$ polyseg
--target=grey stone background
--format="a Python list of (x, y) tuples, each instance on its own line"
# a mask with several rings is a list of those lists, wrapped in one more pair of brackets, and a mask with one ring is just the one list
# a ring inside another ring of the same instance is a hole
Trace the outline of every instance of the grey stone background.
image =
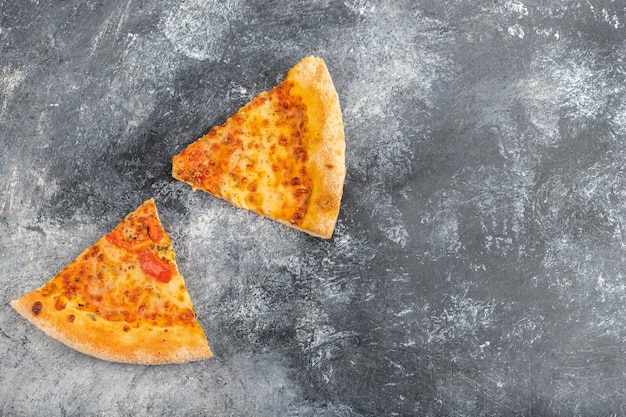
[[(477, 416), (626, 415), (626, 285), (624, 280), (626, 241), (626, 5), (619, 1), (445, 0), (404, 1), (120, 0), (106, 1), (0, 1), (0, 415), (142, 416), (165, 415), (262, 416)], [(342, 103), (347, 145), (347, 175), (341, 213), (333, 240), (321, 241), (244, 211), (171, 179), (170, 158), (260, 92), (276, 85), (300, 58), (312, 54), (325, 58)], [(7, 302), (41, 285), (145, 200), (154, 196), (215, 358), (207, 361), (173, 366), (145, 367), (109, 363), (80, 354), (45, 336), (11, 309)]]

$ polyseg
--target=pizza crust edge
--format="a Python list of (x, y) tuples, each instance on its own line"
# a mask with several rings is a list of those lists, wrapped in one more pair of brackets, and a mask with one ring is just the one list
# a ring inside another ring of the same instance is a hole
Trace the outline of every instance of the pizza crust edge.
[(331, 238), (336, 224), (343, 194), (343, 188), (346, 174), (345, 155), (345, 140), (343, 119), (338, 95), (327, 67), (323, 59), (315, 56), (308, 56), (296, 64), (288, 73), (285, 80), (294, 83), (293, 93), (301, 95), (306, 106), (309, 122), (317, 124), (316, 129), (317, 136), (310, 139), (315, 143), (309, 143), (307, 150), (308, 154), (307, 171), (313, 183), (313, 187), (307, 212), (301, 224), (295, 225), (285, 221), (280, 222), (316, 237), (327, 239)]

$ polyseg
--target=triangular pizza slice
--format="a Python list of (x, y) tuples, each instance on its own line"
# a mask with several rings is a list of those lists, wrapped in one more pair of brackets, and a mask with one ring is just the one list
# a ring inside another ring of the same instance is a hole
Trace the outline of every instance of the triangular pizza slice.
[(161, 224), (154, 201), (150, 199), (129, 215), (110, 232), (88, 248), (44, 286), (10, 303), (18, 312), (48, 335), (83, 353), (109, 361), (142, 364), (180, 363), (208, 358), (212, 356), (204, 333), (196, 318), (191, 299), (177, 267), (171, 241)]
[(216, 126), (173, 158), (172, 174), (175, 178), (241, 207), (321, 238), (331, 238), (337, 220), (346, 172), (344, 128), (339, 99), (326, 65), (321, 58), (310, 56), (297, 63), (288, 73), (284, 81), (269, 91), (261, 93), (232, 116), (221, 126)]

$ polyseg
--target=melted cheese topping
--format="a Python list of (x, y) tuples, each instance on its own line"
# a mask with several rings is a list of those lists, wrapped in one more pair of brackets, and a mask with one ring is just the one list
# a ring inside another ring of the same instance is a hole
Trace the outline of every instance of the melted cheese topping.
[(212, 354), (203, 331), (195, 317), (191, 300), (176, 266), (174, 253), (170, 240), (160, 223), (153, 200), (148, 200), (119, 224), (115, 229), (81, 254), (60, 273), (41, 288), (12, 301), (11, 305), (26, 318), (50, 336), (84, 353), (106, 360), (129, 363), (148, 364), (181, 363), (210, 358)]
[(284, 82), (268, 92), (262, 93), (227, 120), (223, 126), (214, 127), (204, 136), (190, 145), (173, 159), (173, 173), (176, 178), (212, 194), (230, 201), (236, 205), (274, 219), (279, 219), (297, 226), (301, 223), (307, 211), (312, 184), (306, 169), (307, 155), (306, 137), (307, 121), (306, 107), (299, 96), (290, 93), (294, 83)]
[(124, 323), (124, 332), (146, 324), (153, 326), (164, 327), (175, 325), (197, 326), (190, 299), (181, 276), (177, 272), (174, 253), (170, 241), (150, 205), (144, 205), (130, 215), (110, 233), (84, 252), (40, 290), (42, 298), (50, 298), (60, 315), (67, 308), (69, 322), (74, 323), (76, 312), (86, 314), (94, 321), (101, 319), (111, 322)]

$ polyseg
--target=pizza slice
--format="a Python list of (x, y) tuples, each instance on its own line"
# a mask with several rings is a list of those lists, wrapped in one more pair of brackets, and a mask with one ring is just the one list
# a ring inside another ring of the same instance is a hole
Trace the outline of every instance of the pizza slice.
[(212, 356), (204, 333), (198, 322), (183, 278), (178, 271), (171, 241), (161, 224), (154, 201), (150, 199), (129, 215), (109, 233), (83, 252), (56, 276), (42, 287), (10, 303), (18, 312), (48, 335), (83, 353), (110, 361), (141, 364), (180, 363), (208, 358)]
[(331, 238), (338, 216), (346, 171), (344, 129), (339, 99), (326, 65), (321, 58), (310, 56), (297, 63), (288, 73), (284, 81), (269, 91), (261, 93), (220, 126), (216, 126), (173, 158), (172, 175), (177, 179), (241, 207), (321, 238)]

